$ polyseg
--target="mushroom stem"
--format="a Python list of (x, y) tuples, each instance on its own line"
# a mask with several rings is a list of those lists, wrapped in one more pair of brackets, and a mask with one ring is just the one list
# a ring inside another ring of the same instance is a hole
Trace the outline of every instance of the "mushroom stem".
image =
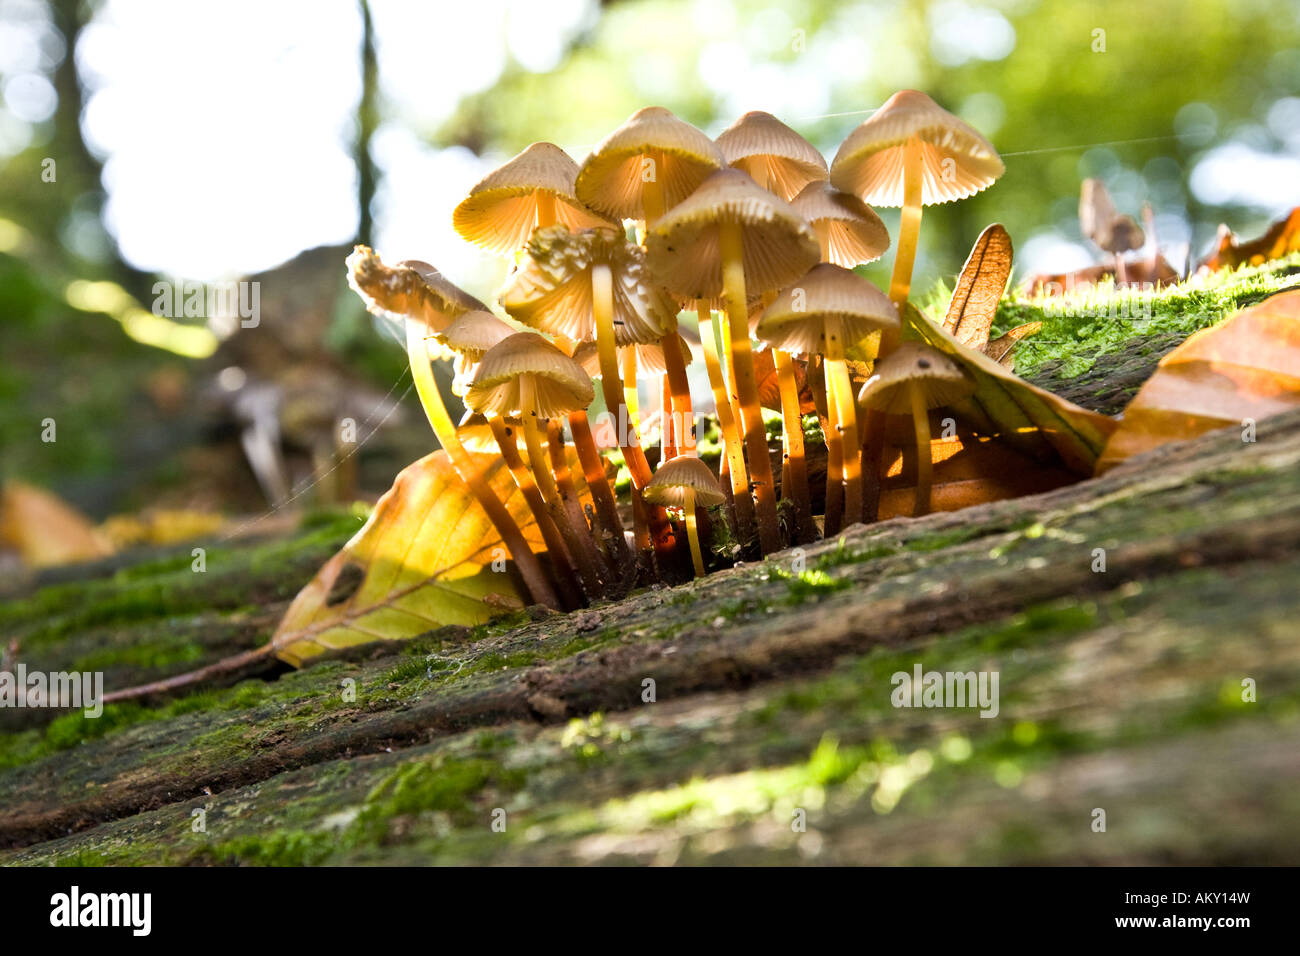
[(836, 379), (831, 372), (830, 363), (823, 358), (822, 366), (825, 419), (822, 426), (827, 448), (826, 496), (823, 523), (823, 534), (827, 537), (838, 532), (843, 525), (843, 450), (841, 442), (841, 432), (837, 422), (838, 402)]
[(842, 323), (836, 316), (827, 319), (827, 376), (834, 384), (836, 412), (834, 424), (839, 432), (844, 482), (844, 512), (849, 523), (859, 520), (862, 511), (862, 496), (860, 448), (856, 416), (856, 402), (853, 394), (845, 360)]
[(547, 508), (543, 498), (531, 474), (518, 452), (517, 440), (503, 419), (494, 415), (488, 421), (501, 454), (529, 508), (538, 526), (552, 561), (556, 568), (560, 586), (567, 604), (578, 608), (585, 603), (567, 547)]
[(639, 422), (639, 401), (638, 364), (636, 346), (629, 346), (618, 350), (622, 360), (623, 392), (624, 402), (628, 410), (629, 422)]
[[(622, 381), (619, 373), (613, 321), (613, 276), (608, 265), (597, 263), (590, 269), (598, 356), (602, 375), (601, 386), (607, 409), (614, 416), (618, 442), (631, 476), (636, 498), (652, 478), (648, 462), (637, 438), (636, 418), (629, 414), (626, 430), (620, 427), (619, 414)], [(656, 551), (670, 550), (673, 545), (672, 529), (662, 508), (649, 506), (645, 511), (649, 520), (649, 535)], [(636, 538), (640, 543), (644, 536), (638, 526)], [(634, 526), (641, 518), (634, 508)]]
[(535, 227), (539, 229), (554, 225), (557, 221), (556, 214), (556, 198), (555, 194), (546, 190), (538, 190), (535, 195), (536, 208)]
[(674, 416), (671, 385), (666, 374), (661, 377), (660, 386), (661, 444), (661, 461), (667, 461), (679, 453), (676, 423)]
[(706, 573), (701, 550), (698, 533), (694, 490), (688, 486), (685, 490), (684, 515), (690, 550), (696, 576), (703, 577)]
[(1116, 289), (1127, 284), (1127, 279), (1126, 268), (1122, 253), (1118, 251), (1114, 252), (1115, 272), (1115, 281)]
[(931, 452), (931, 434), (928, 411), (922, 388), (917, 382), (909, 382), (908, 389), (916, 441), (916, 483), (913, 516), (918, 517), (929, 513), (931, 500), (932, 469)]
[(908, 139), (903, 148), (904, 200), (901, 215), (897, 248), (889, 295), (890, 299), (901, 309), (909, 294), (922, 214), (923, 148), (921, 141), (915, 136)]
[(447, 453), (454, 468), (502, 538), (502, 543), (513, 558), (532, 600), (558, 610), (562, 609), (562, 605), (542, 566), (527, 544), (517, 523), (483, 477), (481, 470), (475, 467), (459, 440), (437, 387), (428, 357), (422, 325), (408, 320), (406, 324), (408, 357), (414, 381), (422, 404), (435, 435)]
[[(579, 533), (569, 520), (550, 463), (543, 450), (537, 412), (535, 408), (534, 388), (531, 374), (520, 375), (519, 386), (522, 426), (531, 469), (554, 521), (563, 536), (589, 595), (595, 596), (601, 592), (600, 580), (593, 560), (590, 537)], [(582, 530), (586, 531), (585, 520)]]
[(701, 300), (697, 305), (697, 314), (706, 367), (713, 393), (720, 430), (723, 436), (727, 470), (731, 484), (736, 536), (743, 541), (748, 540), (754, 532), (754, 512), (743, 455), (743, 447), (727, 393), (726, 386), (719, 361), (711, 310)]
[(661, 341), (665, 356), (667, 393), (671, 396), (671, 414), (666, 403), (664, 411), (672, 431), (672, 447), (665, 449), (666, 458), (674, 457), (680, 452), (698, 456), (695, 446), (693, 431), (694, 417), (688, 377), (675, 316), (670, 323), (670, 328)]
[[(656, 150), (643, 154), (641, 175), (642, 183), (642, 204), (644, 216), (644, 225), (647, 230), (665, 211), (664, 193), (660, 175), (663, 164), (662, 152)], [(650, 164), (648, 168), (645, 164), (647, 159)]]
[(782, 489), (782, 496), (791, 500), (795, 504), (796, 520), (796, 536), (799, 543), (807, 543), (813, 539), (813, 527), (811, 515), (811, 505), (803, 440), (802, 421), (797, 381), (792, 358), (782, 350), (773, 348), (772, 352), (778, 379), (782, 408), (784, 436), (784, 452), (789, 478), (789, 486)]
[(872, 523), (878, 519), (880, 494), (882, 489), (880, 474), (884, 448), (884, 438), (887, 419), (884, 413), (871, 408), (867, 413), (863, 430), (861, 450), (863, 478), (863, 509), (861, 519), (864, 523)]
[(569, 416), (574, 445), (583, 469), (584, 476), (591, 493), (596, 515), (600, 522), (608, 556), (615, 567), (624, 567), (629, 556), (622, 522), (617, 511), (617, 504), (611, 487), (585, 411), (574, 411)]
[(724, 222), (719, 224), (719, 248), (722, 261), (724, 301), (730, 324), (730, 352), (735, 368), (737, 391), (744, 421), (749, 473), (754, 488), (760, 545), (765, 555), (779, 550), (781, 546), (771, 465), (760, 409), (748, 329), (742, 234), (739, 222)]
[(547, 436), (550, 459), (561, 501), (570, 525), (579, 537), (585, 557), (595, 568), (603, 581), (612, 581), (611, 567), (605, 562), (603, 552), (597, 548), (572, 476), (561, 423), (553, 419), (548, 421)]

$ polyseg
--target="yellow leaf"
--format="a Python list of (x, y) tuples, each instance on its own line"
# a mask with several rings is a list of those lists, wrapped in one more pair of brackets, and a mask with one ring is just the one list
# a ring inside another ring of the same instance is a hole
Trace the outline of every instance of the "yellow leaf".
[(1300, 292), (1293, 291), (1274, 296), (1210, 328), (1195, 333), (1161, 360), (1155, 372), (1125, 409), (1119, 428), (1111, 437), (1096, 467), (1099, 474), (1127, 458), (1172, 441), (1184, 440), (1221, 427), (1246, 424), (1300, 406)]
[[(444, 625), (477, 625), (503, 610), (522, 607), (524, 590), (517, 582), (498, 533), (453, 470), (444, 452), (436, 452), (403, 469), (356, 536), (318, 572), (291, 603), (272, 640), (277, 656), (296, 667), (328, 650), (376, 641), (406, 639)], [(499, 455), (472, 455), (536, 552), (544, 550), (537, 528)]]
[(87, 519), (55, 495), (19, 481), (5, 482), (0, 495), (0, 544), (15, 549), (25, 564), (34, 567), (45, 567), (88, 560), (112, 554), (114, 549), (109, 541), (93, 527)]

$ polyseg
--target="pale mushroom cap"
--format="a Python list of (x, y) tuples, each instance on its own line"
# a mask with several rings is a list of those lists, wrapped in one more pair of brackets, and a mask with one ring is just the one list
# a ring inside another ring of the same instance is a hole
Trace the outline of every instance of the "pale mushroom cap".
[(577, 198), (592, 210), (616, 219), (645, 219), (642, 197), (646, 157), (657, 154), (662, 161), (655, 164), (654, 173), (663, 190), (665, 209), (671, 208), (691, 194), (710, 173), (726, 165), (722, 153), (707, 135), (662, 107), (647, 107), (636, 112), (620, 127), (598, 144), (582, 165), (574, 183)]
[(659, 340), (678, 308), (669, 296), (648, 280), (644, 251), (612, 228), (571, 232), (561, 225), (535, 231), (516, 270), (509, 276), (498, 300), (512, 317), (528, 326), (577, 341), (595, 338), (591, 274), (593, 264), (605, 264), (611, 269), (613, 288), (613, 316), (616, 345)]
[(578, 170), (577, 164), (560, 148), (550, 143), (535, 143), (491, 173), (471, 189), (470, 194), (453, 211), (453, 226), (462, 237), (498, 255), (510, 255), (526, 243), (535, 226), (539, 192), (554, 195), (556, 221), (574, 230), (614, 224), (583, 206), (575, 195), (574, 185)]
[(872, 209), (856, 196), (838, 190), (825, 181), (814, 181), (805, 186), (792, 202), (793, 208), (812, 225), (820, 238), (824, 232), (828, 240), (829, 262), (849, 268), (879, 259), (889, 247), (890, 239), (884, 223)]
[(417, 260), (408, 260), (391, 267), (385, 266), (378, 255), (368, 247), (359, 244), (346, 261), (349, 283), (361, 296), (371, 312), (399, 321), (409, 318), (421, 322), (435, 332), (441, 331), (455, 318), (468, 311), (477, 310), (487, 311), (487, 306), (449, 281), (433, 266)]
[[(638, 374), (661, 375), (667, 371), (664, 348), (661, 342), (639, 343), (619, 349), (620, 367), (621, 373), (623, 353), (630, 348), (636, 350)], [(573, 357), (593, 379), (600, 378), (602, 374), (600, 367), (598, 346), (594, 341), (586, 341), (579, 344), (573, 352)], [(693, 360), (693, 352), (692, 345), (685, 336), (679, 333), (678, 341), (684, 365), (689, 365)]]
[(921, 343), (905, 342), (878, 364), (859, 393), (858, 400), (863, 406), (890, 414), (910, 414), (911, 408), (908, 386), (913, 382), (921, 384), (927, 408), (934, 408), (953, 403), (973, 393), (975, 386), (973, 379), (947, 355)]
[(643, 491), (643, 497), (649, 503), (669, 507), (684, 507), (687, 489), (693, 490), (695, 505), (708, 508), (725, 502), (725, 496), (712, 470), (699, 458), (689, 455), (683, 455), (668, 460), (661, 465)]
[(728, 164), (747, 173), (758, 182), (783, 199), (790, 201), (810, 182), (827, 180), (828, 172), (826, 160), (818, 150), (803, 137), (771, 114), (763, 111), (752, 111), (744, 115), (718, 136), (716, 142)]
[(665, 214), (646, 234), (647, 258), (657, 279), (672, 292), (693, 299), (715, 299), (722, 294), (723, 284), (718, 225), (723, 222), (737, 222), (742, 226), (743, 256), (747, 295), (758, 295), (794, 282), (820, 259), (820, 248), (813, 228), (785, 201), (758, 186), (746, 173), (730, 168), (713, 173), (690, 197)]
[(907, 89), (894, 94), (881, 108), (849, 134), (840, 147), (830, 168), (830, 182), (841, 190), (855, 194), (871, 205), (891, 207), (903, 206), (903, 145), (914, 136), (923, 144), (923, 206), (969, 197), (989, 186), (1006, 170), (994, 147), (974, 128), (936, 104), (927, 94)]
[(828, 263), (820, 263), (780, 294), (763, 313), (755, 330), (757, 338), (785, 351), (799, 354), (810, 353), (825, 354), (827, 350), (827, 318), (838, 317), (843, 337), (840, 350), (848, 348), (874, 331), (899, 328), (899, 320), (893, 303), (869, 281), (844, 268)]
[[(487, 351), (480, 361), (473, 382), (465, 395), (466, 405), (473, 410), (485, 414), (534, 414), (541, 418), (556, 418), (587, 407), (594, 400), (594, 388), (591, 380), (578, 363), (540, 336), (528, 331), (511, 335)], [(531, 407), (524, 409), (520, 399), (520, 381), (523, 376), (530, 376), (533, 387), (534, 401)]]
[(463, 314), (449, 324), (436, 338), (441, 345), (472, 362), (477, 362), (485, 351), (518, 331), (488, 311), (474, 310)]

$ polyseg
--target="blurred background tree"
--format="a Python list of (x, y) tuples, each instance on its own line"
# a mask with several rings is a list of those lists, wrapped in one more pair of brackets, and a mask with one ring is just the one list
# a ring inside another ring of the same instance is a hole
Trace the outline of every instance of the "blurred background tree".
[[(146, 323), (154, 278), (216, 280), (256, 274), (278, 303), (311, 301), (320, 355), (294, 351), (294, 362), (358, 368), (381, 393), (399, 379), (402, 365), (342, 283), (342, 252), (355, 240), (370, 240), (387, 259), (426, 258), (481, 297), (490, 298), (505, 270), (452, 233), (449, 211), (478, 177), (534, 140), (554, 140), (576, 158), (640, 106), (661, 103), (714, 135), (747, 109), (766, 109), (785, 119), (831, 156), (845, 134), (897, 88), (920, 88), (986, 133), (1007, 160), (1005, 178), (973, 200), (927, 211), (915, 289), (952, 277), (982, 226), (1001, 220), (1017, 243), (1018, 272), (1070, 269), (1093, 261), (1075, 220), (1079, 184), (1087, 176), (1101, 177), (1124, 213), (1151, 202), (1162, 246), (1176, 267), (1205, 250), (1219, 221), (1251, 236), (1300, 200), (1300, 6), (1288, 0), (1096, 0), (901, 0), (849, 3), (826, 0), (481, 0), (472, 4), (422, 4), (397, 0), (199, 4), (144, 0), (0, 0), (0, 311), (6, 322), (0, 422), (7, 471), (54, 486), (95, 512), (138, 505), (169, 479), (184, 498), (196, 467), (168, 451), (212, 436), (196, 423), (197, 398), (230, 352), (214, 350), (227, 332), (207, 317)], [(211, 490), (208, 505), (247, 508), (248, 481), (233, 498)], [(34, 439), (45, 416), (61, 421), (57, 447)], [(284, 272), (277, 265), (318, 246), (323, 252)], [(265, 315), (266, 334), (302, 315)], [(326, 288), (325, 306), (295, 287)], [(884, 283), (890, 256), (869, 274)], [(898, 213), (880, 210), (893, 232)]]

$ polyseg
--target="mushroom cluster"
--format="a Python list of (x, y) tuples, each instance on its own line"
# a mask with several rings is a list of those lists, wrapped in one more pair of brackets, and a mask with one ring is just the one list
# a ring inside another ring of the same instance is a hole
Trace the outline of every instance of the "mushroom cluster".
[[(882, 432), (889, 415), (910, 419), (915, 435), (916, 515), (930, 508), (930, 413), (975, 388), (958, 364), (923, 344), (901, 343), (899, 310), (907, 300), (922, 206), (966, 197), (990, 185), (1003, 171), (1001, 160), (984, 137), (921, 93), (903, 90), (848, 136), (830, 166), (812, 144), (768, 112), (749, 112), (714, 140), (662, 107), (643, 108), (594, 148), (581, 166), (552, 143), (535, 143), (477, 184), (455, 210), (453, 224), (459, 235), (514, 264), (493, 311), (421, 262), (385, 267), (370, 249), (359, 247), (348, 260), (350, 281), (371, 308), (403, 322), (412, 374), (430, 423), (449, 460), (497, 530), (533, 600), (567, 610), (624, 591), (637, 581), (672, 580), (751, 554), (768, 554), (874, 516)], [(483, 478), (488, 450), (505, 462), (546, 549), (535, 552), (502, 500)], [(903, 207), (889, 296), (851, 270), (885, 255), (891, 240), (871, 204)], [(815, 411), (827, 448), (824, 515), (818, 525), (804, 444), (804, 415)], [(717, 473), (698, 454), (695, 411), (711, 406), (722, 441)], [(458, 425), (449, 416), (430, 363), (453, 361), (452, 389), (469, 410)], [(775, 468), (763, 407), (781, 412), (781, 455)], [(709, 394), (693, 395), (689, 370), (701, 358)], [(629, 492), (617, 494), (621, 464)]]

